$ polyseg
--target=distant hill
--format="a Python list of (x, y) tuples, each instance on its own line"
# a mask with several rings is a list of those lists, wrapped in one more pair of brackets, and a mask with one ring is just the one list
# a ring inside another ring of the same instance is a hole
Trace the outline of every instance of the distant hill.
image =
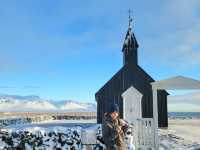
[(13, 111), (19, 112), (24, 111), (22, 112), (28, 111), (32, 112), (39, 111), (55, 111), (74, 112), (96, 112), (96, 104), (92, 103), (86, 103), (70, 100), (55, 101), (46, 99), (43, 99), (38, 96), (32, 95), (28, 96), (10, 95), (0, 95), (0, 111), (6, 111), (15, 112)]

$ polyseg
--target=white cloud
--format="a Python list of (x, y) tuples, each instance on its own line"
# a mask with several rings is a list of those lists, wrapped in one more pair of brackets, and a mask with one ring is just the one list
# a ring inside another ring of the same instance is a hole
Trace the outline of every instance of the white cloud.
[(150, 55), (152, 62), (170, 67), (173, 69), (184, 71), (199, 67), (200, 63), (200, 20), (199, 22), (200, 16), (200, 0), (190, 0), (192, 1), (184, 0), (168, 0), (164, 5), (156, 19), (156, 22), (152, 23), (160, 29), (154, 29), (154, 32), (159, 32), (158, 36), (149, 37), (146, 42), (146, 47), (152, 50)]
[(189, 112), (200, 112), (200, 92), (193, 92), (195, 93), (191, 93), (182, 95), (170, 96), (168, 96), (168, 111)]
[(167, 39), (166, 40), (172, 41), (173, 46), (167, 47), (164, 50), (168, 59), (164, 59), (164, 62), (167, 63), (172, 66), (177, 67), (185, 68), (187, 69), (191, 67), (195, 67), (198, 65), (200, 65), (200, 34), (199, 36), (200, 30), (200, 24), (197, 25), (192, 27), (192, 28), (181, 31), (175, 32), (172, 38), (171, 39), (173, 40)]
[(160, 14), (162, 22), (167, 23), (168, 25), (172, 24), (176, 27), (186, 27), (188, 24), (189, 26), (193, 23), (197, 21), (198, 20), (196, 20), (199, 14), (200, 2), (199, 0), (189, 0), (191, 1), (185, 0), (167, 0), (169, 1), (165, 1), (165, 2), (162, 9), (161, 16)]
[(198, 105), (191, 104), (185, 103), (181, 103), (179, 104), (169, 104), (168, 107), (168, 112), (200, 112), (200, 106)]

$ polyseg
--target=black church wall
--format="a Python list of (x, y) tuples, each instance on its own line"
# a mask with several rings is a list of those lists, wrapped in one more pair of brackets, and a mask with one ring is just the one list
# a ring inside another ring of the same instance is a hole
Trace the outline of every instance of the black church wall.
[[(158, 90), (158, 113), (160, 117), (158, 118), (158, 122), (161, 128), (162, 127), (167, 127), (168, 125), (168, 116), (167, 103), (167, 99), (168, 93), (167, 93), (163, 90)], [(166, 121), (163, 121), (164, 120)]]
[[(134, 87), (143, 94), (142, 101), (142, 117), (147, 118), (152, 118), (153, 116), (153, 108), (152, 91), (151, 86), (149, 81), (153, 82), (153, 79), (146, 78), (149, 76), (143, 75), (143, 70), (141, 70), (137, 68), (138, 66), (129, 65), (125, 65), (112, 79), (108, 81), (102, 89), (97, 93), (96, 94), (96, 99), (98, 102), (98, 106), (99, 104), (97, 115), (98, 113), (97, 119), (98, 123), (102, 123), (102, 119), (104, 115), (104, 113), (108, 111), (108, 106), (110, 102), (114, 103), (114, 102), (118, 104), (120, 109), (120, 117), (123, 117), (123, 100), (121, 96), (122, 93), (126, 90), (132, 85)], [(167, 100), (166, 96), (165, 91), (160, 91), (158, 94), (158, 107), (159, 107), (158, 111), (159, 117), (158, 115), (159, 121), (159, 127), (167, 127), (168, 123), (166, 115), (167, 114), (166, 109), (167, 102), (165, 101)]]

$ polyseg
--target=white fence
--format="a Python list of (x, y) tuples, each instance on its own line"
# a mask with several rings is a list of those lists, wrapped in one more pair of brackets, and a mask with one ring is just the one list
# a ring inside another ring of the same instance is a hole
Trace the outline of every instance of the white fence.
[(151, 118), (140, 118), (142, 119), (137, 119), (134, 124), (133, 133), (134, 139), (133, 137), (135, 148), (136, 146), (136, 150), (144, 150), (148, 149), (153, 150), (154, 148), (154, 128), (153, 119)]
[[(154, 123), (153, 118), (139, 118), (134, 121), (133, 124), (131, 131), (132, 132), (131, 137), (132, 135), (132, 140), (128, 141), (129, 142), (125, 144), (131, 145), (132, 144), (135, 146), (134, 150), (154, 150), (155, 145), (154, 140)], [(97, 137), (96, 133), (99, 132), (101, 132), (101, 127), (100, 125), (98, 129), (92, 128), (87, 128), (87, 129), (82, 131), (81, 135), (82, 139), (82, 144), (87, 146), (99, 144), (99, 142), (97, 142)]]

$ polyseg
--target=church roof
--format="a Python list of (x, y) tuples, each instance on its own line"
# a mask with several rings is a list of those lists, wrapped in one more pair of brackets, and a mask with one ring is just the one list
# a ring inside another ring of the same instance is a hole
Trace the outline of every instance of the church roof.
[[(119, 77), (121, 73), (125, 72), (126, 69), (131, 69), (132, 71), (136, 70), (137, 71), (133, 74), (137, 76), (138, 76), (144, 80), (145, 80), (150, 83), (155, 81), (152, 77), (139, 66), (138, 65), (134, 65), (132, 66), (131, 64), (131, 68), (129, 65), (124, 65), (117, 73), (112, 76), (112, 78), (103, 85), (96, 94), (100, 92), (111, 82), (115, 80)], [(133, 67), (135, 68), (132, 68)]]
[[(129, 69), (133, 71), (134, 72), (133, 75), (136, 76), (137, 76), (143, 80), (144, 80), (149, 83), (150, 86), (152, 82), (153, 84), (155, 81), (143, 68), (138, 65), (134, 65), (126, 64), (128, 65), (124, 65), (118, 72), (113, 75), (111, 79), (106, 82), (96, 93), (95, 95), (99, 93), (106, 87), (114, 81), (114, 83), (117, 78), (118, 80), (118, 78), (121, 74), (125, 72), (126, 69)], [(168, 92), (164, 90), (165, 91), (168, 96), (169, 94)]]
[(132, 28), (129, 26), (126, 36), (124, 42), (122, 50), (123, 51), (129, 48), (133, 48), (136, 49), (140, 46), (139, 45), (137, 41), (133, 32), (132, 33)]

